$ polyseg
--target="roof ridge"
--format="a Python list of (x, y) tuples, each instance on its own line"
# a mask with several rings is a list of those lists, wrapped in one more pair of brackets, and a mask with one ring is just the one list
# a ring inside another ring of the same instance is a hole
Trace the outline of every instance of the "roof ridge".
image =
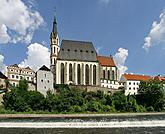
[(66, 39), (62, 39), (62, 41), (65, 41), (76, 42), (88, 43), (92, 43), (93, 45), (92, 41), (87, 41), (83, 40), (85, 41), (79, 40), (74, 40)]
[(146, 76), (153, 77), (149, 75), (137, 74), (126, 73), (123, 75), (133, 75), (142, 76)]
[(109, 58), (113, 58), (113, 56), (105, 56), (99, 55), (96, 57), (102, 57)]
[(37, 70), (49, 71), (52, 71), (45, 65), (44, 65)]

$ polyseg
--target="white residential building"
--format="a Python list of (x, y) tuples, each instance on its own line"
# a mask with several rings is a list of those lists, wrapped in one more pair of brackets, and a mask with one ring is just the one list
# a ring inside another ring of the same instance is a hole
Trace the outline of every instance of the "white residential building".
[(28, 67), (24, 68), (19, 67), (17, 64), (13, 64), (15, 65), (8, 66), (7, 69), (7, 73), (9, 82), (14, 86), (18, 85), (19, 81), (22, 79), (24, 79), (28, 81), (29, 90), (35, 90), (35, 83), (34, 85), (35, 77), (35, 73), (32, 69)]
[(138, 93), (139, 85), (141, 81), (147, 81), (151, 79), (152, 79), (152, 77), (143, 75), (131, 74), (124, 74), (123, 76), (122, 74), (121, 81), (123, 83), (125, 90), (125, 95), (130, 95), (128, 94), (132, 95), (136, 95)]
[(46, 96), (47, 91), (49, 90), (53, 92), (54, 91), (53, 88), (53, 73), (49, 70), (51, 69), (48, 69), (45, 65), (41, 67), (36, 73), (37, 90), (39, 92)]

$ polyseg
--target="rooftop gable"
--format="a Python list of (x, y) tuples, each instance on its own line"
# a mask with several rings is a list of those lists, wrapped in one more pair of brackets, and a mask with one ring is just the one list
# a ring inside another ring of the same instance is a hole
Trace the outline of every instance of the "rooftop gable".
[(52, 71), (44, 65), (38, 70), (47, 71)]

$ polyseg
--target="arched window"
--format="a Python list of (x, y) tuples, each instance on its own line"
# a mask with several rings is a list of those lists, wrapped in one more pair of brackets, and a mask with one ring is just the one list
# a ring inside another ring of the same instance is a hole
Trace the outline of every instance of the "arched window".
[(64, 84), (64, 65), (65, 64), (61, 63), (61, 84)]
[(108, 80), (110, 80), (110, 71), (108, 69)]
[(103, 79), (105, 79), (105, 70), (103, 70)]
[(112, 80), (115, 80), (115, 73), (116, 72), (112, 71)]
[(96, 65), (94, 65), (93, 68), (93, 85), (96, 85)]
[(78, 64), (77, 67), (77, 80), (79, 86), (81, 83), (81, 73), (80, 64)]
[(72, 81), (72, 64), (70, 62), (69, 67), (69, 81)]
[(89, 66), (87, 64), (85, 67), (85, 81), (86, 85), (89, 85)]

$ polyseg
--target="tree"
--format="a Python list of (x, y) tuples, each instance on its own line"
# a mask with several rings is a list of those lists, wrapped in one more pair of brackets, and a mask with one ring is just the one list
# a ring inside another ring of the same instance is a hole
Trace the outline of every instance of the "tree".
[(46, 110), (50, 111), (48, 112), (57, 111), (57, 105), (58, 99), (57, 95), (55, 95), (50, 91), (48, 91), (45, 99), (45, 110)]
[(114, 93), (113, 98), (113, 104), (116, 110), (118, 111), (122, 111), (122, 112), (126, 111), (127, 98), (124, 94), (124, 93), (119, 91), (119, 92)]
[(152, 106), (156, 111), (160, 111), (160, 109), (165, 109), (163, 108), (164, 106), (164, 101), (161, 101), (165, 99), (165, 90), (164, 83), (162, 81), (154, 80), (150, 80), (148, 81), (142, 81), (139, 86), (139, 92), (138, 90), (139, 95), (137, 95), (137, 100), (138, 104), (140, 104), (146, 107), (147, 109), (147, 107), (151, 107)]
[(25, 98), (26, 102), (30, 107), (33, 111), (45, 110), (44, 109), (44, 102), (45, 100), (44, 95), (37, 91), (28, 91), (27, 94), (27, 98)]

